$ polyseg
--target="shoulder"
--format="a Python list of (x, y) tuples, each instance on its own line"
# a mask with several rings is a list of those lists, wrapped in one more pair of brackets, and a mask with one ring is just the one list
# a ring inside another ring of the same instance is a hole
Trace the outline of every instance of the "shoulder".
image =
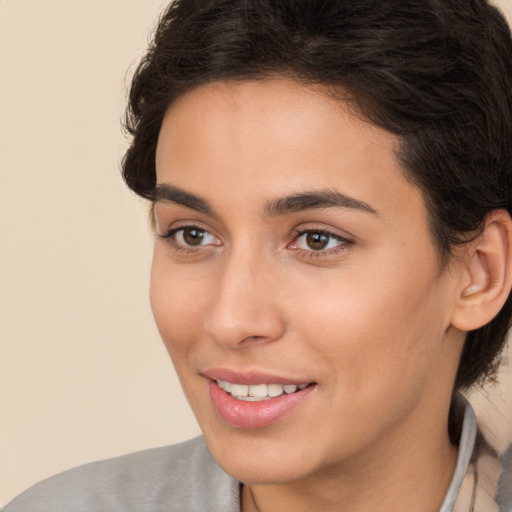
[(226, 474), (214, 461), (202, 436), (180, 444), (147, 450), (85, 465), (54, 476), (37, 484), (23, 493), (7, 506), (4, 512), (61, 512), (72, 510), (76, 512), (94, 512), (102, 510), (130, 512), (143, 512), (202, 511), (206, 510), (215, 511), (238, 512), (238, 483)]

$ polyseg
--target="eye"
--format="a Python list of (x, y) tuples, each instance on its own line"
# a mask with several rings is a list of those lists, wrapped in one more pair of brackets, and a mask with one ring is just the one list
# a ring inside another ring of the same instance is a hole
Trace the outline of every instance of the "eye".
[(182, 228), (176, 231), (175, 234), (176, 241), (185, 245), (193, 246), (197, 246), (206, 245), (215, 241), (215, 237), (205, 230), (193, 227), (188, 227), (186, 228)]
[(186, 226), (188, 227), (183, 227), (172, 229), (162, 236), (162, 238), (169, 239), (172, 245), (173, 245), (177, 248), (191, 248), (189, 249), (210, 245), (220, 245), (220, 241), (216, 237), (206, 230), (195, 226)]
[(325, 230), (308, 230), (299, 232), (296, 237), (290, 248), (305, 251), (316, 253), (324, 253), (334, 251), (345, 247), (351, 244), (350, 241), (340, 236)]

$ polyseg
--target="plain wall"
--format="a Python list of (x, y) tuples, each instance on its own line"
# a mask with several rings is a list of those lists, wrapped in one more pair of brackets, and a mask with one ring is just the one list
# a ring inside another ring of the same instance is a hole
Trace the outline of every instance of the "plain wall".
[[(147, 226), (146, 206), (126, 189), (120, 177), (119, 162), (126, 145), (119, 126), (125, 102), (125, 73), (142, 53), (162, 2), (151, 0), (0, 0), (0, 470), (0, 507), (32, 483), (67, 468), (96, 459), (186, 439), (200, 432), (186, 403), (151, 316), (148, 293), (152, 238)], [(502, 0), (500, 4), (511, 14), (510, 0)]]

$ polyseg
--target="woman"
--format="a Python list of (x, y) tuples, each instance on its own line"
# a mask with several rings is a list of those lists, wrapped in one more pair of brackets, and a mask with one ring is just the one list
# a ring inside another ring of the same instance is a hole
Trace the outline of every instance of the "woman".
[(150, 301), (158, 327), (204, 436), (180, 445), (148, 451), (78, 468), (43, 482), (14, 501), (6, 511), (42, 510), (347, 511), (389, 510), (489, 512), (511, 510), (510, 449), (497, 453), (478, 432), (473, 411), (458, 392), (494, 375), (510, 321), (512, 277), (512, 47), (509, 29), (498, 11), (483, 0), (408, 1), (184, 0), (174, 2), (163, 15), (153, 41), (133, 80), (127, 122), (133, 140), (123, 162), (124, 178), (132, 190), (150, 201), (155, 240)]

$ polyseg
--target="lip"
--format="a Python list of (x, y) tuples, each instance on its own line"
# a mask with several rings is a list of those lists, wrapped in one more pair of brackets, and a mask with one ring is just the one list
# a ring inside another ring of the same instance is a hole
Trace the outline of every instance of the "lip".
[(242, 372), (224, 368), (213, 368), (202, 371), (202, 375), (213, 381), (222, 380), (239, 384), (251, 385), (262, 384), (294, 384), (298, 386), (302, 384), (308, 384), (315, 381), (282, 376), (265, 372), (250, 370)]
[(208, 380), (209, 396), (216, 411), (222, 420), (234, 427), (249, 429), (256, 429), (266, 427), (276, 423), (293, 412), (296, 408), (300, 407), (310, 394), (316, 388), (316, 384), (290, 394), (283, 394), (277, 397), (255, 402), (239, 400), (231, 396), (218, 386), (216, 380), (223, 380), (248, 385), (261, 383), (298, 384), (307, 383), (307, 381), (299, 381), (257, 372), (242, 374), (228, 370), (211, 370), (204, 373)]

